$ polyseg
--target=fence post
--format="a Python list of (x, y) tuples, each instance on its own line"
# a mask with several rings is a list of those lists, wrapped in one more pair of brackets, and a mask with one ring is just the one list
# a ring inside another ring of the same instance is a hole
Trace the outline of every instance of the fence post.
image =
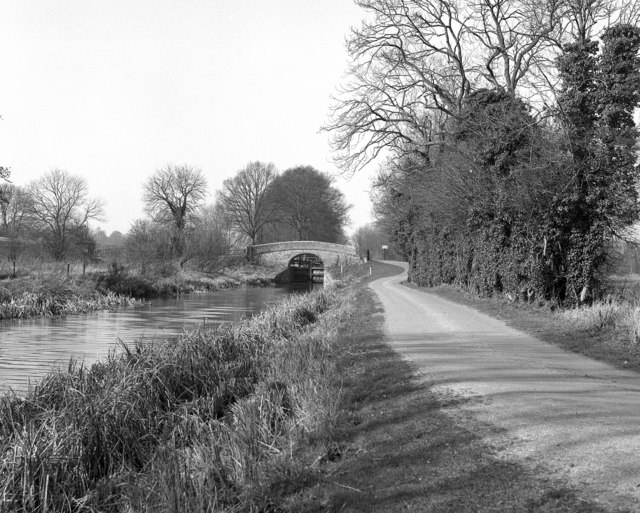
[(67, 263), (67, 277), (71, 276), (70, 275), (70, 265), (71, 264)]

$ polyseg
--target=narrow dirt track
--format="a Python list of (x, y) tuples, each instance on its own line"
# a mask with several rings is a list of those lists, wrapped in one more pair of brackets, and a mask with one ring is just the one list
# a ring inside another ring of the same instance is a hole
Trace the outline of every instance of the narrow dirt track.
[[(608, 505), (640, 511), (640, 375), (616, 369), (608, 365), (574, 354), (540, 341), (472, 309), (402, 285), (407, 275), (404, 273), (372, 282), (370, 286), (379, 298), (385, 313), (385, 331), (390, 345), (412, 363), (424, 379), (435, 384), (435, 389), (448, 398), (452, 396), (462, 400), (450, 412), (464, 422), (481, 422), (499, 428), (504, 456), (536, 464), (543, 463), (552, 476), (562, 478), (585, 492), (585, 497)], [(403, 267), (406, 272), (407, 264), (388, 262)]]

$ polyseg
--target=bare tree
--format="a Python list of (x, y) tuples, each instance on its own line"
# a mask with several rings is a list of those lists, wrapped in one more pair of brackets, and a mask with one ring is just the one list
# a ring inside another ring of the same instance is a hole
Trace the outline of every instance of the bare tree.
[(637, 25), (640, 21), (640, 2), (636, 0), (564, 0), (561, 4), (561, 29), (555, 42), (557, 46), (561, 47), (568, 42), (582, 42), (598, 37), (609, 27), (620, 24), (626, 24)]
[(165, 268), (167, 263), (171, 263), (171, 232), (168, 227), (146, 220), (138, 220), (133, 222), (128, 232), (124, 243), (127, 256), (129, 260), (137, 266), (143, 274), (154, 268)]
[(77, 234), (82, 238), (90, 220), (104, 220), (104, 206), (102, 200), (90, 198), (86, 180), (82, 177), (69, 174), (67, 171), (55, 169), (48, 173), (38, 180), (33, 182), (28, 186), (29, 202), (29, 211), (43, 235), (44, 241), (52, 256), (57, 259), (62, 259), (67, 253)]
[(28, 225), (28, 217), (29, 197), (25, 190), (12, 184), (0, 184), (0, 220), (1, 224), (0, 228), (2, 235), (8, 239), (9, 243), (9, 252), (8, 256), (11, 260), (16, 258), (21, 249), (20, 237), (26, 225)]
[(539, 83), (537, 79), (540, 69), (548, 65), (547, 57), (553, 40), (560, 32), (562, 9), (562, 0), (545, 0), (541, 1), (519, 0), (479, 0), (473, 5), (469, 30), (481, 48), (478, 54), (478, 65), (482, 66), (482, 76), (492, 88), (498, 90), (502, 89), (515, 96), (517, 94), (531, 96), (530, 85)]
[(203, 208), (201, 213), (190, 232), (187, 241), (187, 249), (192, 259), (192, 264), (199, 270), (206, 272), (216, 272), (230, 265), (233, 260), (244, 259), (244, 247), (246, 240), (244, 235), (235, 230), (232, 218), (220, 203)]
[(173, 232), (172, 239), (172, 248), (175, 256), (182, 257), (184, 250), (184, 233), (189, 217), (193, 213), (205, 196), (207, 191), (207, 183), (202, 171), (186, 165), (178, 166), (168, 165), (151, 175), (144, 184), (144, 191), (143, 198), (146, 209), (152, 220), (163, 225), (170, 226)]
[(526, 0), (478, 0), (472, 3), (453, 0), (356, 0), (357, 4), (372, 14), (372, 19), (353, 31), (346, 44), (352, 60), (347, 83), (342, 88), (334, 106), (327, 129), (333, 132), (332, 144), (337, 154), (337, 162), (346, 172), (355, 172), (387, 150), (400, 156), (413, 153), (426, 158), (432, 146), (440, 144), (451, 117), (457, 117), (462, 109), (465, 99), (473, 89), (484, 87), (503, 89), (513, 94), (520, 88), (530, 90), (530, 85), (524, 82), (548, 59), (546, 49), (551, 45), (552, 37), (558, 30), (559, 0), (543, 0), (537, 3)]
[(274, 203), (269, 201), (269, 192), (277, 175), (276, 167), (271, 163), (264, 163), (257, 161), (248, 164), (233, 177), (224, 181), (222, 190), (219, 194), (219, 200), (223, 207), (231, 217), (238, 230), (247, 235), (253, 245), (259, 242), (263, 230), (267, 224), (273, 221), (273, 217), (276, 207)]

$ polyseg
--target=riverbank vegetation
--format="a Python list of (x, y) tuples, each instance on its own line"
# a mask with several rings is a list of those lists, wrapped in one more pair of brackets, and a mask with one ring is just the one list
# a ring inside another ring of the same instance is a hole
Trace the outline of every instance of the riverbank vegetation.
[(276, 272), (274, 268), (246, 264), (221, 269), (215, 273), (207, 274), (189, 269), (177, 269), (167, 273), (142, 273), (129, 271), (123, 266), (113, 263), (107, 272), (96, 276), (97, 289), (106, 293), (113, 292), (135, 298), (146, 299), (166, 295), (174, 295), (198, 292), (208, 292), (244, 286), (266, 286), (272, 283)]
[(131, 271), (116, 263), (106, 266), (91, 265), (83, 271), (82, 265), (76, 264), (73, 269), (65, 264), (34, 262), (22, 266), (15, 276), (11, 270), (0, 279), (0, 320), (73, 314), (125, 306), (135, 306), (154, 297), (204, 292), (247, 286), (265, 286), (270, 284), (275, 271), (266, 267), (250, 265), (239, 265), (208, 274), (187, 269), (178, 269), (170, 273), (142, 273)]
[(37, 272), (24, 272), (18, 277), (9, 276), (0, 280), (0, 320), (13, 319), (21, 319), (40, 316), (53, 316), (80, 313), (123, 306), (133, 306), (140, 303), (134, 298), (116, 291), (105, 290), (101, 291), (96, 288), (96, 281), (89, 276), (69, 277), (63, 269), (55, 270), (48, 268)]
[(341, 282), (335, 282), (316, 292), (292, 297), (251, 319), (214, 329), (199, 328), (171, 342), (140, 342), (112, 353), (107, 360), (86, 368), (72, 361), (68, 369), (48, 375), (23, 398), (6, 396), (0, 401), (0, 509), (10, 511), (268, 511), (293, 482), (304, 480), (313, 462), (300, 463), (300, 452), (316, 451), (315, 462), (332, 458), (331, 433), (337, 420), (340, 398), (335, 356), (340, 352), (336, 331), (354, 309), (353, 291)]

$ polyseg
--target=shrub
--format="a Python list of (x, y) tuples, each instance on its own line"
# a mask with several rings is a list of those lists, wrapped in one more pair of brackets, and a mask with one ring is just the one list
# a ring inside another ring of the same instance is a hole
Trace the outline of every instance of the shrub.
[(121, 265), (115, 261), (109, 265), (107, 273), (98, 276), (96, 282), (96, 289), (103, 293), (112, 292), (116, 294), (120, 294), (139, 299), (149, 299), (153, 297), (157, 294), (150, 280), (137, 275), (132, 275)]

